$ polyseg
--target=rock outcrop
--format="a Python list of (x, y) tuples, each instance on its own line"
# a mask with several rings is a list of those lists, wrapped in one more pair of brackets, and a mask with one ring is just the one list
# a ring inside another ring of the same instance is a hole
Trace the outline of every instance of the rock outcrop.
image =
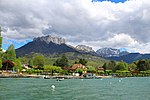
[(94, 52), (94, 50), (92, 49), (93, 48), (85, 45), (78, 45), (77, 44), (76, 49), (79, 50), (87, 52)]
[(56, 44), (60, 44), (58, 45), (63, 44), (67, 43), (66, 42), (64, 38), (51, 36), (52, 35), (47, 35), (49, 36), (44, 36), (32, 39), (34, 40), (32, 41), (43, 41), (47, 43), (48, 45), (51, 41), (52, 42)]
[(127, 55), (129, 53), (126, 51), (120, 51), (119, 49), (109, 48), (102, 48), (96, 51), (96, 52), (99, 56), (104, 57), (119, 57), (120, 56)]

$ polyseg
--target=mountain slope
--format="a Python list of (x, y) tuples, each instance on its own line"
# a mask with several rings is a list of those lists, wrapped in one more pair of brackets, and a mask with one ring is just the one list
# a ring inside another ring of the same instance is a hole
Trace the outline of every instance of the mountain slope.
[(120, 51), (119, 49), (109, 48), (102, 48), (96, 51), (96, 52), (99, 56), (104, 57), (119, 57), (120, 56), (127, 55), (129, 53), (126, 51)]
[(134, 61), (144, 59), (150, 59), (150, 54), (146, 54), (134, 53), (129, 53), (129, 54), (117, 57), (107, 57), (107, 59), (112, 60), (121, 61), (122, 60), (128, 63), (132, 63)]
[(16, 53), (18, 57), (21, 56), (22, 56), (33, 53), (33, 52), (36, 53), (40, 53), (45, 55), (52, 54), (58, 54), (68, 52), (77, 52), (76, 50), (70, 47), (65, 44), (58, 44), (51, 42), (47, 43), (44, 41), (33, 41), (31, 42), (30, 42), (23, 46), (17, 49), (16, 48)]
[(76, 50), (83, 54), (89, 54), (95, 56), (100, 56), (92, 49), (93, 48), (85, 45), (77, 45), (75, 48)]

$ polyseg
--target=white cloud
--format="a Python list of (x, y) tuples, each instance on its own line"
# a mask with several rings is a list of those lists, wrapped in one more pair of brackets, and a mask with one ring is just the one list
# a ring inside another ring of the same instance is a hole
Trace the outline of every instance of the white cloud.
[(150, 50), (148, 49), (150, 41), (150, 22), (149, 24), (150, 18), (150, 4), (149, 0), (130, 0), (123, 3), (114, 3), (106, 1), (102, 2), (91, 2), (91, 0), (34, 0), (0, 0), (0, 24), (3, 28), (4, 33), (2, 34), (5, 38), (12, 39), (18, 39), (22, 40), (31, 39), (35, 37), (49, 34), (62, 36), (62, 37), (66, 38), (69, 43), (74, 45), (84, 43), (88, 43), (96, 48), (104, 47), (106, 46), (119, 48), (124, 47), (134, 49), (143, 52), (149, 52)]
[[(145, 53), (149, 53), (150, 49), (150, 42), (146, 43), (142, 43), (134, 39), (128, 35), (123, 33), (115, 35), (114, 36), (107, 39), (108, 40), (94, 41), (82, 41), (81, 44), (88, 45), (94, 48), (95, 51), (100, 48), (106, 47), (110, 47), (119, 49), (123, 47), (130, 52), (136, 52)], [(72, 45), (76, 45), (77, 44), (73, 44), (69, 43)]]

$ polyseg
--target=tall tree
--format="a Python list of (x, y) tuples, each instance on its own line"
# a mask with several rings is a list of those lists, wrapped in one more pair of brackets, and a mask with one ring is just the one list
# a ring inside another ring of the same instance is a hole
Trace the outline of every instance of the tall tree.
[(2, 67), (2, 59), (0, 59), (0, 70)]
[(68, 67), (68, 59), (64, 53), (61, 58), (56, 60), (56, 61), (53, 65), (55, 66), (59, 66), (63, 68), (66, 67)]
[(137, 68), (139, 71), (143, 71), (150, 70), (150, 61), (148, 60), (139, 60), (137, 64)]
[(3, 55), (3, 60), (8, 60), (15, 61), (16, 57), (16, 53), (14, 47), (14, 46), (15, 45), (11, 44)]
[(83, 59), (79, 59), (79, 63), (83, 65), (86, 65), (87, 64), (87, 60)]
[(39, 69), (43, 69), (43, 67), (45, 63), (45, 57), (42, 55), (37, 55), (33, 60), (34, 67), (35, 66), (39, 67), (37, 68)]
[(104, 63), (102, 67), (104, 70), (105, 73), (106, 71), (107, 66), (108, 68), (107, 64), (108, 63)]
[(20, 59), (19, 58), (15, 60), (15, 66), (14, 67), (17, 72), (20, 72), (22, 69), (22, 64)]
[(119, 62), (118, 62), (117, 66), (116, 64), (115, 70), (121, 70), (122, 71), (126, 70), (127, 72), (128, 68), (128, 64), (126, 62), (122, 61), (121, 61)]
[(33, 60), (31, 58), (29, 61), (29, 66), (33, 66)]
[(129, 70), (132, 71), (136, 70), (137, 68), (136, 64), (135, 63), (131, 63), (130, 65), (129, 63)]
[(91, 66), (87, 66), (87, 72), (93, 73), (97, 72), (96, 71), (95, 67)]
[(116, 62), (112, 60), (110, 61), (109, 61), (107, 69), (109, 69), (113, 71), (114, 73), (115, 70)]
[(51, 72), (52, 77), (54, 73), (60, 73), (62, 71), (61, 67), (53, 66), (48, 65), (44, 65), (44, 67), (43, 67), (45, 71)]

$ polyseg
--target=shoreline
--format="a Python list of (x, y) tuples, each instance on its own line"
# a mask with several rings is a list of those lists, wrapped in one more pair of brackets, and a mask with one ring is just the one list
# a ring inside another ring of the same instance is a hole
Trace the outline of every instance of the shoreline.
[[(65, 75), (57, 76), (41, 75), (37, 75), (33, 74), (29, 75), (31, 74), (0, 74), (0, 78), (36, 78), (51, 79), (63, 79), (61, 78), (68, 79), (95, 79), (110, 78), (123, 78), (130, 77), (128, 76), (123, 76), (125, 77), (121, 76), (120, 77), (118, 76), (96, 76), (90, 77), (76, 76), (69, 76)], [(148, 77), (150, 76), (129, 76), (131, 77)]]
[(32, 75), (28, 74), (0, 74), (0, 78), (37, 78), (50, 79), (55, 79), (59, 78), (62, 79), (60, 78), (69, 79), (95, 79), (108, 78), (112, 78), (112, 76), (100, 76), (90, 77), (76, 76), (69, 76), (65, 75), (59, 76), (54, 76), (42, 75), (38, 75), (30, 74)]

